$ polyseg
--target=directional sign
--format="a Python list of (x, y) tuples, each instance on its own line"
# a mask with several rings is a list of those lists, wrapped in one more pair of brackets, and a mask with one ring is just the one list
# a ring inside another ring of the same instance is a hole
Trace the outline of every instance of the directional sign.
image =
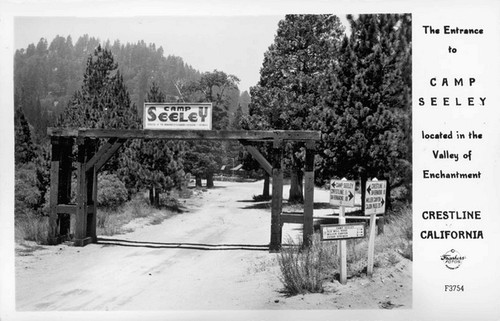
[(338, 224), (320, 225), (321, 233), (321, 241), (330, 240), (341, 240), (346, 239), (361, 238), (365, 237), (365, 224), (361, 223), (352, 223), (348, 224)]
[(382, 214), (385, 212), (386, 194), (386, 181), (378, 181), (372, 180), (374, 181), (368, 181), (366, 185), (365, 202), (365, 210), (364, 208), (365, 215), (378, 214)]
[(331, 180), (330, 185), (330, 204), (334, 205), (343, 206), (354, 207), (355, 182), (346, 180)]

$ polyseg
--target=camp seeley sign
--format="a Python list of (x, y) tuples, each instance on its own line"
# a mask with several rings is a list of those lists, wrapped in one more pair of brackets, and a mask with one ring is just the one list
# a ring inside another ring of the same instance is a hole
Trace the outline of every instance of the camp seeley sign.
[(212, 130), (212, 103), (144, 103), (143, 127), (144, 129), (173, 130)]

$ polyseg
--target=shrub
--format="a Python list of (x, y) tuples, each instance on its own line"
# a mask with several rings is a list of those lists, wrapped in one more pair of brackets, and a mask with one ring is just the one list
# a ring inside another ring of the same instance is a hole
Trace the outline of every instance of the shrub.
[(319, 238), (319, 234), (314, 234), (312, 245), (308, 248), (304, 248), (301, 242), (296, 243), (289, 238), (289, 246), (283, 247), (278, 257), (281, 274), (280, 279), (284, 286), (284, 292), (290, 295), (302, 294), (307, 292), (314, 293), (323, 292), (323, 281), (337, 269), (337, 260), (335, 256), (336, 251), (334, 243), (322, 243)]
[(98, 206), (102, 207), (111, 208), (116, 208), (124, 203), (128, 198), (128, 192), (125, 185), (117, 176), (113, 174), (104, 173), (98, 177), (98, 187), (97, 200)]
[(114, 235), (124, 233), (123, 226), (128, 223), (131, 219), (129, 215), (121, 215), (117, 213), (112, 209), (108, 208), (98, 210), (97, 215), (97, 220), (96, 224), (97, 228), (97, 235)]
[(253, 195), (252, 197), (255, 202), (257, 202), (268, 201), (272, 199), (272, 196), (270, 195), (267, 196), (263, 195)]
[[(98, 175), (98, 181), (97, 204), (100, 207), (115, 209), (127, 201), (129, 197), (128, 195), (128, 191), (124, 183), (119, 179), (117, 175), (108, 173), (109, 172), (103, 172)], [(73, 176), (71, 186), (71, 202), (74, 203), (76, 202), (77, 185), (77, 179)]]
[(141, 193), (139, 193), (133, 197), (127, 205), (126, 207), (130, 209), (131, 214), (133, 218), (139, 218), (146, 217), (150, 215), (152, 211), (152, 207), (146, 199)]
[(159, 199), (159, 204), (160, 208), (164, 208), (177, 212), (182, 212), (180, 208), (180, 205), (177, 199), (168, 194), (164, 193), (161, 193)]
[(15, 175), (15, 210), (16, 216), (21, 216), (31, 214), (37, 211), (42, 203), (42, 196), (40, 191), (37, 186), (37, 179), (35, 167), (33, 163), (29, 163), (16, 167)]

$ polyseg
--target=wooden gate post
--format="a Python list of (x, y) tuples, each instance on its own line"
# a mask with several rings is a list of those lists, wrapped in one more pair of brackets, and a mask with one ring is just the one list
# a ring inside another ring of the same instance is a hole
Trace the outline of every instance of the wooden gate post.
[[(64, 204), (66, 205), (71, 202), (71, 188), (72, 166), (73, 156), (72, 158), (73, 139), (68, 137), (60, 137), (61, 145), (61, 158), (59, 180), (59, 192), (58, 205)], [(58, 209), (58, 230), (61, 241), (69, 239), (70, 229), (70, 213), (63, 213)]]
[(97, 206), (97, 170), (96, 166), (92, 166), (89, 171), (88, 161), (96, 154), (98, 143), (94, 138), (86, 143), (86, 156), (85, 165), (86, 177), (87, 185), (86, 183), (87, 205), (87, 222), (86, 237), (90, 237), (90, 242), (96, 243), (97, 241), (96, 224)]
[[(90, 140), (87, 138), (77, 138), (78, 152), (76, 165), (77, 175), (77, 180), (76, 211), (74, 227), (74, 246), (83, 246), (91, 242), (87, 228), (88, 224), (88, 183), (88, 176), (86, 170), (86, 163), (90, 146)], [(92, 182), (90, 182), (90, 186), (92, 186)]]
[(281, 249), (282, 235), (282, 226), (280, 217), (282, 210), (283, 186), (282, 154), (283, 152), (283, 140), (275, 140), (273, 143), (273, 154), (272, 185), (272, 196), (271, 219), (271, 229), (270, 252), (277, 252)]
[(91, 238), (92, 243), (97, 243), (97, 170), (95, 166), (94, 166), (90, 173), (91, 173), (92, 182), (91, 187), (91, 199), (92, 201), (91, 208), (90, 233), (89, 234)]
[(57, 208), (59, 197), (59, 177), (61, 157), (62, 156), (61, 149), (61, 139), (58, 137), (51, 137), (51, 153), (50, 188), (49, 211), (49, 231), (48, 240), (49, 244), (55, 245), (59, 243), (58, 237), (59, 233), (58, 226), (58, 219)]
[(313, 218), (314, 196), (314, 159), (315, 141), (307, 141), (306, 144), (305, 167), (304, 180), (304, 213), (303, 236), (303, 245), (307, 247), (311, 245), (313, 232)]

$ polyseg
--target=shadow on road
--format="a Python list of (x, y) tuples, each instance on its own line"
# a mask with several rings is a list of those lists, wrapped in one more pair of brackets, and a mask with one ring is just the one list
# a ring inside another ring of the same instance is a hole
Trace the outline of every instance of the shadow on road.
[(224, 250), (236, 250), (259, 251), (269, 251), (269, 245), (238, 244), (213, 244), (191, 243), (177, 243), (173, 242), (171, 243), (139, 241), (135, 241), (119, 239), (99, 237), (97, 243), (106, 246), (113, 246), (136, 247), (150, 248), (163, 249), (180, 249), (203, 250), (215, 250), (219, 251)]
[[(239, 200), (238, 202), (250, 203), (254, 203), (252, 205), (248, 205), (240, 207), (238, 208), (243, 209), (270, 209), (272, 205), (271, 201), (258, 202), (250, 200)], [(315, 210), (322, 209), (332, 209), (335, 207), (330, 204), (331, 203), (319, 202), (314, 202), (314, 208)], [(287, 202), (283, 202), (283, 205), (286, 206)], [(297, 207), (302, 207), (302, 205), (297, 205)]]

